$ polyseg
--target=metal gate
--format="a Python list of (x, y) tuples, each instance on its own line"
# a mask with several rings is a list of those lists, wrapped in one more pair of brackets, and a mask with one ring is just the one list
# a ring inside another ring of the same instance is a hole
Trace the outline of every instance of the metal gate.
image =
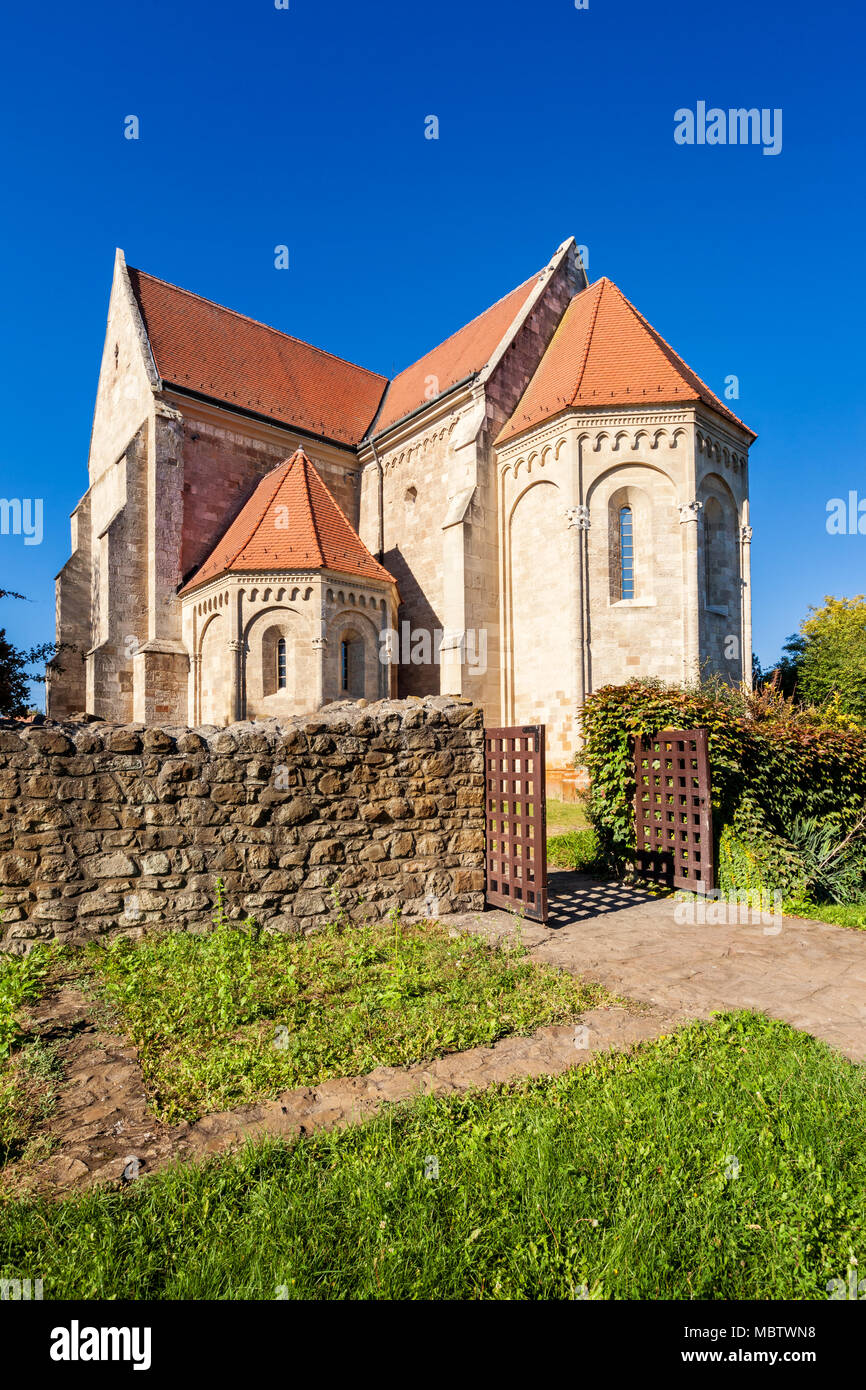
[(707, 892), (714, 888), (714, 873), (710, 775), (706, 729), (685, 730), (665, 729), (651, 739), (635, 738), (635, 808), (636, 868), (638, 873), (671, 887), (688, 889), (693, 892)]
[(545, 794), (545, 727), (541, 725), (485, 729), (486, 892), (486, 900), (489, 905), (521, 912), (527, 917), (540, 922), (547, 921), (546, 811)]

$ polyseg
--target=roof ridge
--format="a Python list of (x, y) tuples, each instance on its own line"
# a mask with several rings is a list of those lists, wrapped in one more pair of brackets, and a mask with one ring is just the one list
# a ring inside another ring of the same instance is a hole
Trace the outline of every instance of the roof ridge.
[[(572, 405), (579, 394), (583, 379), (587, 368), (590, 349), (599, 312), (605, 283), (608, 283), (606, 277), (602, 277), (597, 283), (600, 287), (593, 307), (591, 321), (587, 329), (580, 373), (576, 383), (572, 397)], [(589, 289), (596, 288), (592, 285)]]
[(179, 293), (212, 306), (239, 319), (296, 343), (332, 360), (352, 367), (387, 384), (390, 380), (387, 376), (331, 352), (263, 321), (242, 313), (208, 297), (187, 289), (135, 267), (127, 265), (127, 270), (167, 287)]
[(649, 322), (624, 293), (613, 281), (608, 282), (635, 318), (639, 321), (653, 339), (669, 357), (670, 364), (676, 368), (687, 386), (693, 387), (695, 383), (711, 397), (722, 413), (732, 419), (749, 433), (753, 433), (745, 423), (731, 410), (726, 406), (716, 394)]
[[(310, 463), (304, 451), (300, 449), (302, 473), (310, 521), (321, 565), (325, 565), (326, 559), (318, 524), (310, 486), (309, 468), (302, 466)], [(297, 458), (297, 452), (294, 457)]]
[(438, 349), (446, 346), (449, 342), (520, 290), (528, 286), (542, 275), (545, 268), (542, 268), (491, 303), (472, 318), (464, 323), (445, 338), (438, 341), (429, 349), (421, 354), (418, 358), (409, 363), (389, 381), (389, 385), (400, 376), (409, 371)]

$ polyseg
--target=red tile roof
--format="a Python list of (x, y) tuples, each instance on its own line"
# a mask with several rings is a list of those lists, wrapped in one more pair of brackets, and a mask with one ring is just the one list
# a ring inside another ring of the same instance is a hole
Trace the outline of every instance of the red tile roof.
[(230, 572), (328, 569), (351, 577), (395, 582), (387, 570), (373, 558), (301, 447), (263, 478), (204, 564), (179, 592), (187, 593), (210, 580)]
[(167, 383), (340, 443), (355, 445), (363, 438), (381, 401), (387, 379), (229, 309), (128, 266), (130, 281), (141, 312), (159, 375)]
[(395, 377), (388, 388), (379, 417), (375, 421), (373, 433), (377, 435), (401, 420), (418, 407), (485, 366), (538, 282), (538, 272), (419, 360)]
[(639, 405), (650, 401), (664, 404), (700, 400), (755, 438), (755, 434), (692, 371), (611, 281), (604, 277), (572, 298), (549, 346), (516, 409), (498, 436), (497, 444), (504, 443), (534, 425), (570, 407), (588, 408), (615, 405)]

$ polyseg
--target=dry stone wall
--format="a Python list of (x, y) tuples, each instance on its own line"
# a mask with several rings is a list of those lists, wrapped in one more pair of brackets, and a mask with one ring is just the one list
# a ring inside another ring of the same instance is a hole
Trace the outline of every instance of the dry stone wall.
[(483, 725), (481, 710), (464, 700), (437, 696), (418, 700), (333, 704), (308, 717), (193, 729), (134, 725), (47, 723), (39, 727), (0, 720), (0, 948), (22, 953), (37, 939), (84, 940), (103, 933), (135, 935), (158, 929), (202, 930), (211, 920), (218, 877), (223, 880), (229, 915), (252, 914), (268, 930), (307, 932), (334, 918), (334, 891), (353, 920), (383, 916), (394, 906), (410, 917), (482, 909), (484, 884)]

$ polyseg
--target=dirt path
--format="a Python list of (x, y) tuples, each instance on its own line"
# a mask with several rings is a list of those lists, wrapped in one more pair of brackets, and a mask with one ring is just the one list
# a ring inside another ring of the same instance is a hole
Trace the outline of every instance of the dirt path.
[(827, 1041), (854, 1061), (866, 1060), (866, 933), (802, 919), (784, 918), (777, 922), (711, 924), (676, 920), (677, 902), (674, 898), (655, 899), (642, 890), (613, 883), (604, 885), (575, 873), (550, 872), (551, 911), (548, 925), (520, 922), (510, 913), (497, 911), (448, 917), (446, 923), (495, 940), (518, 933), (532, 958), (599, 982), (614, 992), (678, 1016), (705, 1018), (714, 1010), (755, 1009)]
[(205, 1116), (196, 1122), (171, 1126), (156, 1121), (149, 1112), (136, 1050), (124, 1039), (101, 1031), (92, 1014), (93, 1005), (79, 989), (67, 985), (31, 1010), (32, 1030), (57, 1043), (57, 1055), (63, 1075), (58, 1101), (47, 1129), (57, 1148), (51, 1156), (12, 1177), (10, 1190), (58, 1195), (95, 1184), (124, 1182), (156, 1171), (174, 1160), (197, 1160), (229, 1150), (249, 1138), (266, 1135), (290, 1137), (341, 1127), (368, 1119), (386, 1103), (406, 1100), (420, 1093), (444, 1095), (520, 1078), (560, 1073), (587, 1060), (598, 1051), (621, 1050), (670, 1030), (682, 1020), (667, 1011), (604, 1007), (589, 1011), (577, 1023), (544, 1027), (527, 1037), (508, 1037), (489, 1047), (480, 1047), (407, 1068), (381, 1067), (362, 1077), (329, 1080), (317, 1086), (292, 1089), (269, 1102)]
[(676, 921), (674, 899), (653, 899), (644, 892), (563, 872), (551, 875), (553, 902), (550, 924), (541, 927), (500, 911), (446, 918), (447, 923), (495, 940), (518, 933), (533, 959), (600, 982), (619, 995), (644, 1003), (644, 1011), (607, 1006), (587, 1012), (577, 1025), (555, 1026), (407, 1068), (381, 1067), (362, 1077), (336, 1079), (288, 1091), (272, 1101), (206, 1116), (191, 1124), (164, 1125), (150, 1115), (136, 1051), (125, 1039), (102, 1030), (94, 1018), (92, 1004), (79, 989), (66, 985), (32, 1011), (33, 1030), (56, 1044), (63, 1080), (48, 1131), (56, 1146), (54, 1154), (13, 1178), (13, 1189), (60, 1193), (97, 1183), (131, 1181), (176, 1159), (203, 1159), (259, 1135), (297, 1136), (356, 1123), (373, 1116), (385, 1103), (405, 1100), (422, 1092), (444, 1095), (519, 1078), (560, 1073), (602, 1051), (623, 1049), (721, 1009), (755, 1008), (825, 1040), (854, 1060), (866, 1059), (866, 934), (820, 923), (785, 918), (780, 927), (766, 924), (704, 924)]

